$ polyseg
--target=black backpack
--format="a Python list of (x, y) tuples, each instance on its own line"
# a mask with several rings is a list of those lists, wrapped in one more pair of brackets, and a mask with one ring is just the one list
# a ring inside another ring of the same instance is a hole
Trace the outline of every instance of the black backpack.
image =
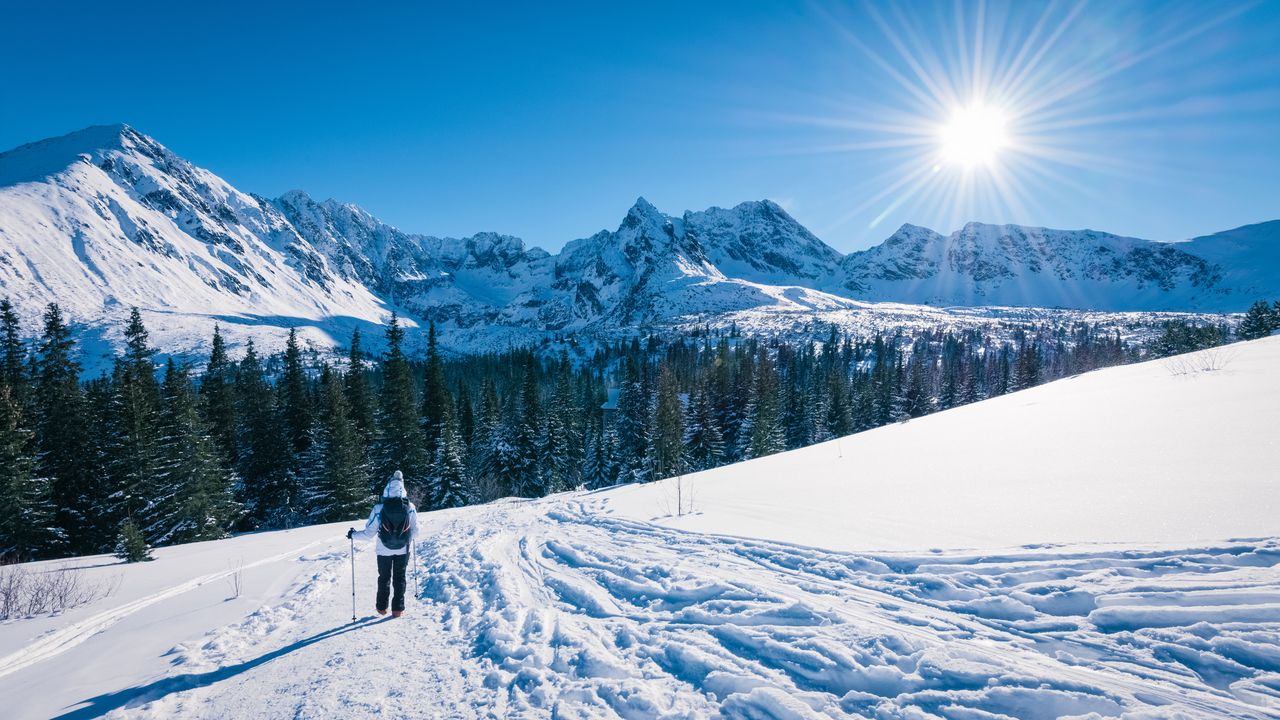
[(396, 550), (404, 548), (408, 543), (410, 535), (409, 504), (407, 498), (397, 497), (382, 498), (382, 507), (380, 515), (379, 539), (386, 548)]

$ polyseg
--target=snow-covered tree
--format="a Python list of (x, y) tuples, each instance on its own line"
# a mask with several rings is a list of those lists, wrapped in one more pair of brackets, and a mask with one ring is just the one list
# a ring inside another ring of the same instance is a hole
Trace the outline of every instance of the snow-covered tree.
[(724, 455), (724, 440), (706, 388), (696, 388), (690, 397), (685, 424), (684, 448), (690, 471), (699, 471), (713, 468), (721, 465)]
[(24, 561), (55, 554), (63, 549), (64, 534), (56, 525), (51, 491), (47, 479), (37, 474), (34, 452), (34, 432), (28, 427), (20, 405), (12, 395), (8, 382), (0, 382), (0, 560), (15, 560)]
[(684, 450), (684, 409), (679, 396), (674, 373), (669, 366), (664, 365), (659, 369), (658, 389), (653, 423), (651, 452), (653, 473), (652, 479), (661, 479), (682, 474), (688, 470)]
[(1275, 308), (1265, 301), (1260, 300), (1251, 305), (1236, 330), (1238, 337), (1243, 340), (1252, 340), (1268, 336), (1280, 327), (1280, 300)]
[(349, 385), (326, 366), (321, 375), (321, 413), (313, 433), (312, 448), (301, 464), (305, 469), (301, 503), (308, 518), (314, 522), (333, 522), (357, 517), (366, 511), (372, 499), (372, 470), (363, 436), (353, 422), (346, 389)]
[(393, 314), (386, 333), (388, 349), (383, 362), (383, 381), (377, 455), (380, 477), (386, 477), (396, 470), (401, 470), (405, 477), (415, 481), (425, 476), (431, 458), (425, 454), (426, 445), (419, 419), (417, 393), (411, 366), (403, 351), (404, 330), (399, 326), (398, 318)]
[(215, 441), (198, 409), (198, 402), (186, 368), (176, 366), (171, 359), (167, 366), (162, 391), (162, 408), (160, 418), (160, 460), (159, 471), (148, 499), (150, 524), (156, 528), (153, 532), (144, 531), (155, 545), (224, 538), (235, 520), (238, 508), (234, 498), (235, 476), (221, 464)]

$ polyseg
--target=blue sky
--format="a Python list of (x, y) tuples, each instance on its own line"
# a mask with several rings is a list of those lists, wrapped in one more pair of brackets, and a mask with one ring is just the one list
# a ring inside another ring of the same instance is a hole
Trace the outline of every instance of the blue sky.
[[(847, 251), (877, 243), (905, 221), (949, 232), (967, 220), (1095, 229), (1170, 241), (1280, 216), (1280, 4), (1093, 2), (955, 4), (923, 1), (897, 4), (715, 3), (243, 3), (10, 3), (0, 30), (0, 146), (9, 147), (94, 124), (127, 122), (244, 190), (272, 196), (294, 188), (355, 203), (408, 231), (457, 236), (487, 229), (510, 233), (554, 251), (565, 242), (616, 225), (638, 195), (671, 213), (770, 197), (835, 248)], [(937, 163), (937, 133), (957, 107), (973, 103), (1000, 108), (1010, 141), (993, 166), (967, 170)]]

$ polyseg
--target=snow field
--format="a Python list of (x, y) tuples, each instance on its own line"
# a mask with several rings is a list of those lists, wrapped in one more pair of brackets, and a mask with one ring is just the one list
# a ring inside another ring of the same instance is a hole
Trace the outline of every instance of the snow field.
[(600, 501), (621, 515), (680, 528), (856, 551), (906, 551), (975, 548), (986, 550), (1041, 544), (1154, 543), (1193, 545), (1232, 537), (1280, 537), (1280, 335), (1198, 353), (1101, 370), (817, 445), (683, 477), (684, 494), (693, 494), (692, 512), (676, 518), (674, 480), (622, 487), (599, 493)]
[[(94, 577), (121, 576), (117, 593), (64, 615), (0, 624), (0, 688), (9, 718), (63, 718), (509, 718), (1280, 718), (1280, 535), (1275, 467), (1280, 466), (1280, 336), (1232, 347), (1228, 362), (1200, 363), (1194, 356), (1106, 370), (809, 448), (685, 478), (694, 512), (675, 517), (672, 482), (498, 503), (421, 515), (419, 583), (404, 619), (372, 617), (373, 553), (359, 545), (356, 559), (359, 620), (352, 623), (345, 523), (161, 549), (155, 562), (124, 566), (102, 557), (76, 560)], [(227, 579), (243, 566), (246, 597), (228, 597)]]

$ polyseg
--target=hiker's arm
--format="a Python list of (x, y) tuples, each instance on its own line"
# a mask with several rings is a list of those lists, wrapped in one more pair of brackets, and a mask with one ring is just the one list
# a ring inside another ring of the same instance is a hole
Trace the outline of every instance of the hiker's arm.
[(370, 539), (377, 534), (378, 526), (378, 517), (380, 506), (375, 506), (371, 512), (365, 527), (361, 530), (357, 531), (352, 535), (353, 539), (358, 539), (365, 540)]
[(410, 541), (415, 540), (418, 536), (418, 518), (416, 508), (411, 506), (409, 513), (410, 535)]

